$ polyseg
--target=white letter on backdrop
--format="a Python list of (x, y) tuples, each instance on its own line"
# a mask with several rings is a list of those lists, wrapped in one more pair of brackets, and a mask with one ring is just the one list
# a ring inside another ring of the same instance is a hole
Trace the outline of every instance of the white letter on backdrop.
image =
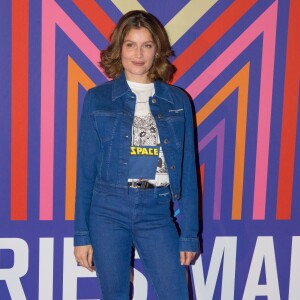
[(194, 266), (192, 266), (194, 281), (195, 290), (197, 299), (202, 300), (200, 299), (206, 300), (213, 299), (213, 297), (220, 268), (223, 257), (222, 283), (221, 300), (234, 299), (235, 268), (236, 266), (236, 257), (237, 237), (216, 237), (212, 254), (206, 282), (205, 283), (204, 276), (202, 260), (201, 255)]
[[(244, 291), (243, 300), (255, 300), (257, 296), (266, 296), (270, 299), (275, 300), (280, 300), (280, 296), (278, 278), (276, 261), (274, 248), (273, 237), (269, 236), (264, 237), (260, 236), (257, 239), (247, 280), (245, 289)], [(265, 268), (266, 284), (262, 285), (259, 284), (259, 280), (261, 272), (263, 265), (263, 261), (265, 264)]]
[(1, 253), (1, 249), (11, 249), (14, 253), (14, 263), (12, 267), (8, 269), (0, 269), (0, 280), (5, 280), (11, 297), (12, 299), (27, 300), (23, 290), (20, 278), (26, 274), (28, 270), (28, 266), (29, 252), (27, 243), (23, 239), (17, 238), (0, 238), (0, 255)]
[(96, 272), (91, 272), (84, 268), (77, 265), (73, 252), (74, 251), (73, 242), (73, 238), (64, 238), (64, 255), (63, 278), (63, 300), (72, 300), (77, 299), (77, 277), (96, 277)]
[(54, 248), (54, 238), (40, 238), (39, 249), (40, 256), (39, 257), (39, 300), (53, 300), (53, 270)]
[(289, 296), (288, 300), (299, 300), (300, 298), (300, 280), (299, 282), (300, 276), (300, 236), (294, 236), (292, 242), (291, 260), (290, 265), (290, 275)]

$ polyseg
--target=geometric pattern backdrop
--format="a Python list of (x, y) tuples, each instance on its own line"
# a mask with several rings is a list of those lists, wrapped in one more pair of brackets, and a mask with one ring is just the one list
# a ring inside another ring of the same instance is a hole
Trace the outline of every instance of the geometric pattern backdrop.
[[(73, 257), (73, 229), (78, 117), (86, 90), (108, 80), (99, 68), (99, 51), (107, 47), (110, 34), (116, 23), (123, 14), (132, 9), (142, 9), (151, 12), (161, 20), (169, 34), (176, 56), (172, 61), (178, 69), (172, 83), (186, 89), (193, 99), (199, 157), (199, 172), (202, 186), (201, 211), (203, 230), (203, 253), (189, 271), (191, 295), (196, 299), (283, 299), (300, 300), (300, 124), (299, 120), (300, 44), (300, 2), (296, 0), (167, 0), (163, 1), (107, 0), (17, 0), (3, 1), (0, 10), (0, 251), (0, 299), (98, 299), (99, 288), (95, 273), (90, 273), (77, 266)], [(136, 252), (134, 270), (134, 299), (156, 299), (152, 288), (148, 282)]]

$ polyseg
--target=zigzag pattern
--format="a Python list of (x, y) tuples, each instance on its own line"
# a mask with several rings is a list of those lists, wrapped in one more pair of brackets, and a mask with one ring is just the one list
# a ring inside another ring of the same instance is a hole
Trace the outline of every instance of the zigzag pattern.
[[(271, 126), (271, 118), (278, 5), (278, 1), (270, 2), (245, 29), (236, 35), (235, 39), (202, 70), (197, 71), (195, 66), (186, 89), (193, 98), (197, 107), (201, 103), (196, 115), (198, 129), (201, 133), (201, 127), (206, 118), (213, 118), (214, 113), (234, 90), (238, 88), (238, 99), (235, 140), (235, 157), (233, 174), (232, 209), (232, 219), (240, 220), (242, 217), (245, 155), (247, 140), (247, 126), (252, 126), (247, 119), (247, 107), (249, 99), (249, 77), (244, 70), (251, 68), (251, 61), (242, 68), (236, 65), (236, 75), (209, 99), (205, 103), (201, 102), (203, 92), (215, 88), (214, 81), (230, 68), (250, 45), (261, 36), (263, 37), (261, 53), (255, 54), (261, 57), (261, 70), (259, 103), (257, 133), (255, 172), (255, 180), (253, 188), (253, 219), (264, 219), (267, 199), (269, 149)], [(68, 108), (66, 118), (67, 127), (66, 144), (66, 205), (65, 216), (67, 220), (71, 220), (74, 212), (74, 198), (75, 180), (72, 174), (76, 171), (74, 151), (76, 143), (77, 110), (72, 106), (77, 102), (76, 89), (70, 89), (71, 81), (78, 81), (87, 89), (93, 81), (88, 74), (81, 69), (82, 62), (72, 59), (72, 50), (70, 49), (69, 63), (64, 71), (56, 61), (56, 54), (59, 50), (56, 45), (58, 27), (86, 57), (97, 68), (99, 49), (86, 33), (58, 3), (53, 0), (42, 0), (41, 51), (41, 100), (40, 135), (40, 208), (39, 219), (44, 220), (53, 220), (53, 203), (55, 184), (54, 177), (55, 121), (55, 101), (59, 101), (55, 95), (55, 77), (58, 70), (68, 73)], [(222, 41), (222, 36), (233, 30), (237, 31), (235, 24), (251, 11), (255, 10), (256, 1), (234, 1), (212, 22), (198, 36), (185, 50), (178, 54), (174, 62), (178, 69), (174, 82), (180, 83), (182, 78), (188, 76), (190, 67), (203, 63), (202, 57), (208, 54), (217, 42)], [(28, 114), (19, 111), (12, 100), (12, 146), (11, 215), (12, 219), (27, 219), (27, 174), (15, 173), (20, 164), (27, 170), (27, 157), (28, 147), (27, 142), (28, 130), (25, 125), (21, 127), (13, 120), (23, 118), (23, 124), (28, 123)], [(218, 5), (217, 1), (207, 1), (204, 6), (197, 0), (189, 2), (169, 20), (163, 20), (175, 47), (180, 48), (180, 42), (199, 22), (204, 15), (209, 13)], [(94, 1), (82, 1), (74, 0), (72, 6), (73, 11), (76, 7), (81, 14), (81, 19), (86, 18), (99, 33), (107, 40), (115, 23), (112, 16)], [(215, 182), (214, 205), (214, 218), (221, 219), (222, 185), (223, 165), (218, 161), (215, 178), (220, 178)], [(132, 9), (145, 9), (138, 1), (122, 1), (114, 0), (115, 9), (119, 9), (122, 14)], [(18, 23), (17, 18), (28, 18), (28, 7), (25, 2), (22, 16), (15, 15), (13, 23), (28, 40), (28, 30)], [(244, 75), (237, 87), (233, 82), (237, 81), (241, 71)], [(277, 216), (281, 216), (281, 201), (279, 197)], [(27, 92), (24, 85), (22, 99)], [(12, 93), (12, 99), (21, 97)], [(295, 149), (296, 136), (294, 135), (293, 145)], [(286, 211), (286, 217), (290, 217), (290, 211)], [(15, 189), (16, 181), (21, 188)], [(18, 11), (13, 5), (13, 13)], [(28, 103), (24, 103), (23, 107), (28, 107)], [(18, 149), (23, 149), (20, 156)], [(224, 47), (219, 45), (219, 50)], [(18, 63), (13, 61), (13, 66)]]

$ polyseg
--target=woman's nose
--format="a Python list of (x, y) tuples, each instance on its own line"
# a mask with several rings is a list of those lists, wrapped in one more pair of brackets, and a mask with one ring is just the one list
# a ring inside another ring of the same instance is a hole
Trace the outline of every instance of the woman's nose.
[(138, 58), (142, 57), (143, 55), (143, 51), (141, 47), (137, 47), (135, 52), (135, 56)]

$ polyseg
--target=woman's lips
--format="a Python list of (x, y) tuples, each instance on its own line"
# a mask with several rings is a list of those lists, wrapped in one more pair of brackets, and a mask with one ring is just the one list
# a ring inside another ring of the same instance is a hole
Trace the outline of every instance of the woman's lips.
[(143, 62), (140, 62), (132, 61), (132, 65), (133, 64), (137, 66), (142, 66), (146, 63)]

